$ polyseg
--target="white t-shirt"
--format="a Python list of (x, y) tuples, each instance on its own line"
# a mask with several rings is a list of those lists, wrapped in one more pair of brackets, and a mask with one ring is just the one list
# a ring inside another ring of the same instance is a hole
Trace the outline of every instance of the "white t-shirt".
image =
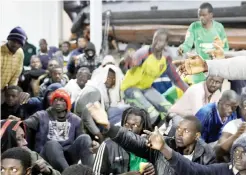
[(194, 151), (189, 155), (183, 155), (183, 156), (191, 161), (192, 161), (193, 155), (194, 155)]
[(224, 127), (222, 131), (222, 132), (226, 132), (231, 134), (235, 134), (239, 128), (242, 123), (243, 123), (242, 119), (236, 119), (234, 120), (233, 120), (227, 123)]

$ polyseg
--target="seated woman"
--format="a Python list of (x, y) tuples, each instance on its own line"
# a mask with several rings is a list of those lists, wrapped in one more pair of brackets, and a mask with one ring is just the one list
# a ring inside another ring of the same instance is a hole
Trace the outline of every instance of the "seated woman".
[(44, 174), (57, 175), (61, 174), (59, 172), (51, 167), (38, 153), (30, 150), (27, 146), (28, 143), (27, 142), (25, 138), (26, 136), (26, 131), (24, 123), (22, 121), (2, 120), (1, 123), (1, 152), (3, 152), (11, 148), (15, 147), (19, 147), (23, 148), (28, 151), (31, 155), (31, 159), (32, 165), (37, 165), (38, 170), (39, 168), (39, 173)]

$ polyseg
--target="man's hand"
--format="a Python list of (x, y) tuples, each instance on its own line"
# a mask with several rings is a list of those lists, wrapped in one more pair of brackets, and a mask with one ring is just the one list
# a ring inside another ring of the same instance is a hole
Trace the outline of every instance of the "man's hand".
[(51, 172), (51, 171), (48, 166), (47, 163), (43, 160), (45, 159), (40, 159), (35, 162), (35, 163), (39, 168), (41, 173), (50, 174)]
[(147, 146), (153, 149), (161, 151), (165, 145), (165, 142), (163, 136), (159, 131), (158, 127), (156, 125), (154, 132), (149, 131), (145, 130), (144, 129), (144, 133), (146, 133), (149, 137), (147, 141)]
[(95, 102), (94, 104), (90, 103), (86, 105), (87, 108), (90, 114), (95, 121), (97, 123), (104, 126), (104, 127), (109, 128), (110, 126), (110, 124), (108, 120), (108, 116), (105, 110), (105, 109), (102, 108), (99, 102)]
[(182, 73), (186, 75), (191, 75), (203, 72), (206, 72), (208, 68), (207, 69), (207, 65), (205, 61), (203, 61), (201, 57), (197, 55), (190, 57), (183, 62), (184, 63), (180, 65), (178, 69), (178, 70), (182, 75)]
[(21, 92), (19, 96), (19, 99), (20, 105), (26, 104), (29, 100), (30, 98), (30, 94), (25, 92)]
[(153, 164), (149, 163), (145, 168), (142, 174), (145, 175), (155, 175), (155, 170)]
[(98, 149), (100, 146), (100, 144), (96, 141), (93, 140), (92, 143), (92, 147), (90, 149), (92, 153), (96, 154), (98, 150)]
[(246, 133), (246, 122), (243, 122), (240, 126), (235, 135), (237, 138), (239, 137), (244, 133)]

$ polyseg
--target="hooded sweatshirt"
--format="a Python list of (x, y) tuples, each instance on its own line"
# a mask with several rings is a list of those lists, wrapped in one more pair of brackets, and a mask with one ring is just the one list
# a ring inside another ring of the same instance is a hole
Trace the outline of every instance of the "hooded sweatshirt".
[[(108, 65), (103, 68), (94, 76), (92, 80), (89, 80), (86, 84), (86, 85), (81, 91), (78, 97), (75, 102), (75, 113), (79, 116), (83, 118), (83, 121), (88, 130), (93, 134), (96, 134), (100, 132), (98, 128), (93, 120), (90, 116), (86, 107), (87, 103), (93, 103), (97, 101), (99, 101), (102, 107), (103, 108), (107, 110), (110, 107), (115, 107), (120, 103), (122, 102), (121, 94), (120, 89), (120, 85), (122, 81), (123, 77), (123, 74), (119, 68), (113, 65)], [(113, 88), (107, 89), (104, 83), (105, 83), (107, 78), (108, 72), (110, 68), (114, 70), (116, 73), (116, 78), (115, 85)]]
[(106, 55), (103, 59), (102, 64), (96, 69), (94, 71), (91, 78), (92, 80), (96, 75), (100, 74), (100, 72), (103, 68), (104, 67), (109, 64), (116, 65), (116, 61), (113, 56), (109, 55)]
[[(85, 67), (89, 68), (92, 73), (98, 66), (99, 65), (99, 61), (95, 54), (96, 54), (95, 45), (93, 43), (89, 42), (88, 41), (87, 47), (85, 49), (83, 54), (79, 55), (78, 54), (79, 60), (79, 62), (77, 67), (75, 67), (75, 65), (74, 61), (70, 61), (67, 66), (68, 72), (74, 75), (76, 75), (77, 72), (79, 68), (84, 67)], [(92, 56), (88, 55), (88, 51), (92, 51), (94, 54)]]
[[(23, 122), (21, 121), (6, 120), (2, 120), (1, 123), (1, 152), (3, 152), (10, 148), (17, 147), (16, 136), (16, 131), (20, 126), (24, 131), (25, 134), (26, 132), (26, 128)], [(29, 151), (30, 152), (32, 160), (32, 165), (34, 165), (37, 160), (43, 159), (38, 153), (30, 150), (31, 149), (26, 148), (28, 152)], [(51, 171), (52, 172), (51, 175), (59, 175), (60, 173), (54, 169), (46, 162), (46, 163)]]
[(51, 107), (46, 110), (40, 111), (39, 111), (24, 121), (28, 128), (29, 129), (35, 133), (35, 150), (39, 153), (43, 148), (46, 142), (50, 140), (54, 140), (59, 142), (64, 149), (68, 149), (76, 139), (78, 136), (82, 134), (81, 124), (81, 120), (78, 116), (68, 111), (65, 117), (66, 119), (62, 122), (58, 121), (55, 116), (56, 114), (52, 108), (53, 107)]

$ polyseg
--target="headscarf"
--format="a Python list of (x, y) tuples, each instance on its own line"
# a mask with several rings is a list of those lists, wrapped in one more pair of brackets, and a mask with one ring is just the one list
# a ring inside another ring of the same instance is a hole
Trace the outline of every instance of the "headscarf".
[(23, 132), (26, 133), (26, 128), (23, 122), (22, 121), (6, 120), (2, 120), (1, 123), (1, 152), (7, 151), (5, 150), (15, 147), (19, 146), (17, 145), (16, 136), (16, 131), (18, 128), (19, 127), (23, 127), (21, 128), (25, 131)]
[(70, 111), (72, 107), (71, 103), (71, 99), (70, 96), (65, 90), (61, 89), (56, 89), (58, 90), (54, 91), (51, 95), (50, 103), (52, 104), (54, 102), (55, 98), (61, 98), (65, 100), (67, 105), (67, 111)]

